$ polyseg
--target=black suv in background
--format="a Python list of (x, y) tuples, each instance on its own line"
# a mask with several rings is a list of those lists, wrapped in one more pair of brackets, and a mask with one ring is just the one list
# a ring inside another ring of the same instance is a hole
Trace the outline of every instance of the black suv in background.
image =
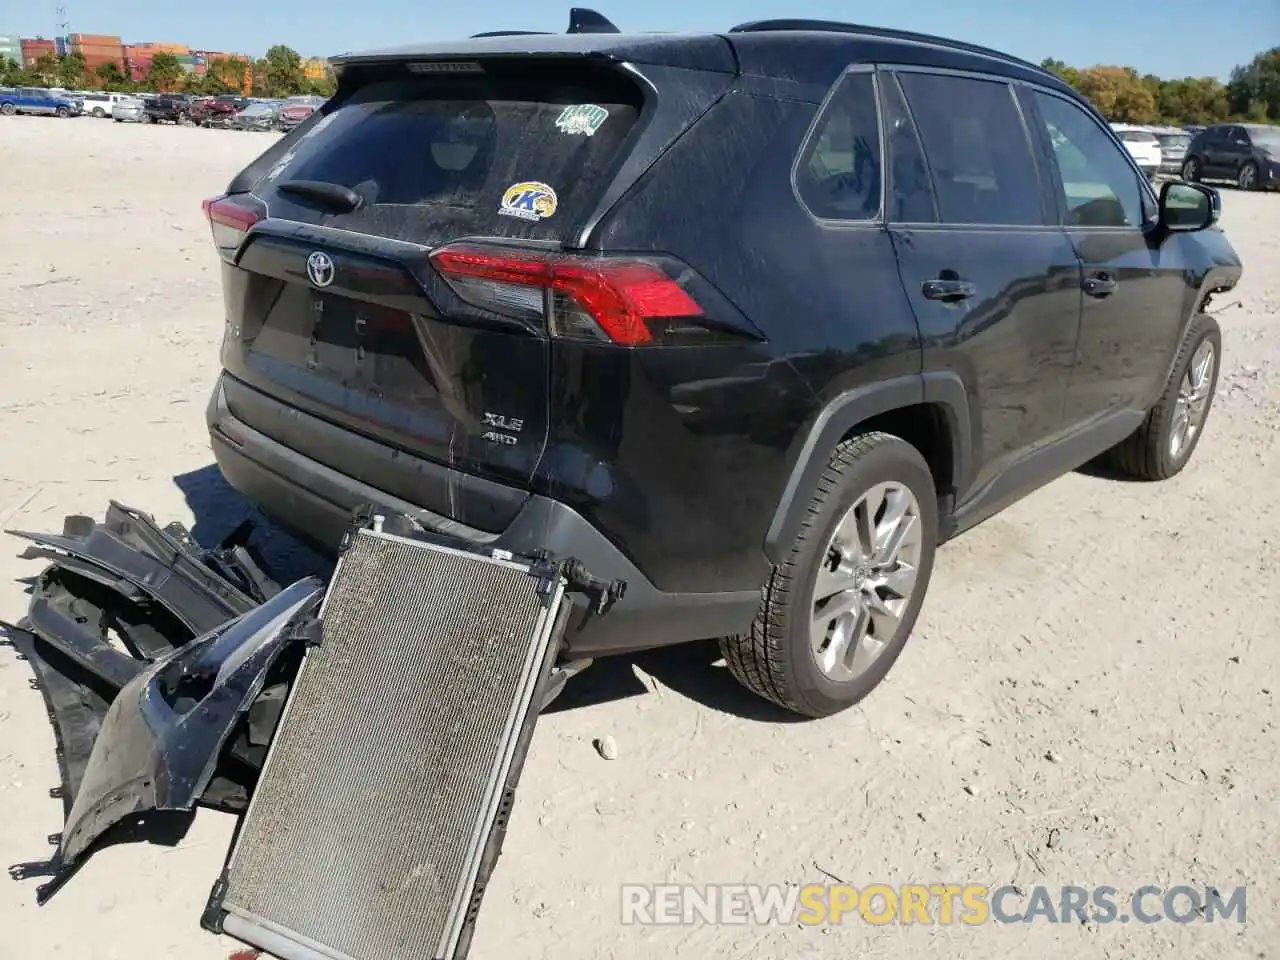
[(429, 528), (523, 554), (542, 547), (630, 585), (611, 613), (567, 633), (568, 660), (718, 636), (731, 671), (758, 694), (802, 715), (828, 715), (861, 699), (884, 677), (908, 638), (929, 583), (936, 547), (1058, 476), (1102, 455), (1123, 475), (1155, 481), (1180, 472), (1201, 437), (1219, 373), (1220, 334), (1204, 305), (1240, 278), (1240, 262), (1219, 228), (1217, 193), (1198, 184), (1168, 183), (1156, 193), (1100, 115), (1048, 71), (995, 51), (913, 33), (826, 22), (768, 21), (708, 35), (589, 33), (496, 36), (337, 58), (338, 93), (205, 205), (222, 268), (227, 312), (221, 374), (207, 410), (213, 450), (229, 484), (297, 533), (332, 548), (356, 505), (371, 501), (415, 515)]
[(1208, 179), (1233, 180), (1241, 190), (1272, 189), (1280, 187), (1280, 126), (1256, 124), (1219, 124), (1205, 128), (1196, 134), (1188, 148), (1181, 172), (1184, 179), (1192, 183)]

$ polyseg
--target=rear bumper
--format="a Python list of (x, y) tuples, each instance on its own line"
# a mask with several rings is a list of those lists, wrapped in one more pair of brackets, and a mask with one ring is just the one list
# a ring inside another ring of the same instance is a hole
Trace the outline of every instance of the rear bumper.
[[(530, 494), (511, 522), (499, 533), (489, 533), (456, 522), (417, 505), (389, 495), (304, 456), (237, 420), (228, 408), (220, 378), (206, 410), (213, 452), (223, 477), (241, 495), (294, 534), (328, 552), (335, 552), (356, 507), (370, 502), (417, 518), (425, 527), (521, 554), (543, 548), (558, 556), (577, 558), (597, 578), (627, 580), (627, 594), (602, 618), (582, 618), (565, 636), (568, 657), (591, 657), (646, 649), (745, 631), (750, 625), (759, 603), (759, 591), (715, 593), (675, 593), (659, 590), (620, 550), (575, 510), (558, 501)], [(384, 448), (388, 457), (398, 456), (392, 448)]]

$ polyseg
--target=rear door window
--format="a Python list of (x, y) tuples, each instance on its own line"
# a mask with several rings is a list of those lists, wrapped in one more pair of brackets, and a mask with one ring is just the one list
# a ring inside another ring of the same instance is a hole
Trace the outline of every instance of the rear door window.
[[(614, 91), (603, 97), (599, 88), (584, 88), (559, 82), (442, 79), (383, 81), (364, 87), (315, 126), (257, 185), (254, 192), (269, 200), (272, 214), (400, 239), (431, 243), (475, 235), (539, 239), (564, 239), (578, 217), (588, 212), (612, 176), (613, 162), (638, 115), (639, 99), (629, 103)], [(319, 181), (349, 187), (363, 200), (356, 212), (327, 213), (273, 190), (289, 180)]]
[(1027, 132), (1010, 86), (1003, 82), (904, 71), (898, 75), (921, 138), (932, 177), (940, 216), (943, 223), (1023, 226), (1047, 223), (1043, 192)]

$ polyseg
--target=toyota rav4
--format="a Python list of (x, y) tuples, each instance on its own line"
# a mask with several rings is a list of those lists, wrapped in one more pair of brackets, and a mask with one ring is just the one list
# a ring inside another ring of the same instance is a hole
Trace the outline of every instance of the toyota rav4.
[(360, 503), (414, 515), (426, 528), (523, 554), (541, 549), (582, 560), (597, 576), (626, 579), (629, 589), (609, 614), (568, 632), (566, 661), (719, 636), (728, 667), (750, 689), (796, 713), (826, 716), (859, 701), (883, 678), (905, 645), (924, 600), (937, 547), (1056, 477), (1101, 457), (1125, 476), (1160, 481), (1183, 470), (1203, 433), (1217, 381), (1222, 342), (1207, 301), (1239, 280), (1241, 263), (1219, 227), (1217, 193), (1193, 182), (1153, 186), (1100, 114), (1045, 69), (990, 49), (907, 32), (827, 22), (765, 21), (709, 35), (621, 34), (597, 16), (564, 35), (501, 35), (337, 57), (338, 93), (204, 205), (222, 267), (226, 315), (221, 374), (207, 410), (213, 449), (228, 483), (291, 530), (333, 548)]

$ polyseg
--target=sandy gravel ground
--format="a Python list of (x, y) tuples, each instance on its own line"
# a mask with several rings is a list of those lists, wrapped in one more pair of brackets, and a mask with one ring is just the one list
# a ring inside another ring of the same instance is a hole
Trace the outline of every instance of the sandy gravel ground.
[[(1276, 728), (1280, 673), (1280, 365), (1280, 197), (1224, 192), (1224, 227), (1247, 263), (1235, 306), (1222, 313), (1226, 364), (1206, 435), (1188, 472), (1166, 485), (1121, 484), (1072, 474), (942, 550), (918, 632), (886, 684), (859, 708), (824, 723), (788, 723), (740, 691), (704, 650), (685, 650), (596, 668), (539, 727), (504, 855), (484, 906), (474, 958), (902, 957), (923, 951), (949, 957), (1265, 958), (1280, 944), (1280, 748)], [(0, 524), (55, 529), (68, 511), (100, 515), (110, 497), (195, 524), (202, 537), (225, 533), (246, 510), (211, 471), (202, 415), (223, 322), (213, 254), (199, 205), (268, 142), (262, 135), (19, 117), (0, 124)], [(829, 874), (854, 884), (959, 883), (1140, 887), (1247, 885), (1248, 922), (996, 926), (622, 927), (619, 883), (825, 882)], [(126, 844), (103, 851), (44, 909), (34, 906), (34, 883), (0, 880), (0, 957), (226, 959), (238, 946), (200, 931), (197, 917), (226, 850), (234, 821), (205, 811), (177, 847)], [(26, 665), (0, 650), (0, 860), (6, 865), (48, 856), (45, 836), (61, 828), (52, 737)], [(21, 579), (39, 570), (0, 542), (0, 616), (17, 619), (26, 607)], [(619, 759), (601, 760), (590, 743), (605, 733), (617, 738)]]

